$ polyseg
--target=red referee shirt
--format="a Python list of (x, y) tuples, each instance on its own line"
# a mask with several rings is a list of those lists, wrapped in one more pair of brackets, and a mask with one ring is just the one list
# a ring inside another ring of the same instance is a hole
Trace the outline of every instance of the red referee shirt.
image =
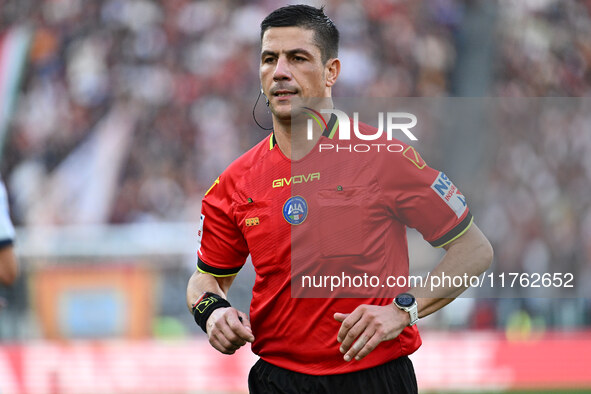
[[(399, 141), (378, 141), (385, 144), (378, 152), (349, 152), (343, 143), (329, 138), (326, 130), (313, 151), (302, 160), (293, 161), (285, 157), (271, 135), (235, 161), (223, 172), (203, 198), (201, 244), (198, 253), (198, 270), (216, 276), (237, 275), (250, 252), (256, 273), (250, 316), (254, 336), (253, 351), (263, 359), (277, 366), (298, 372), (317, 375), (338, 374), (369, 368), (412, 353), (420, 346), (421, 340), (416, 326), (406, 328), (396, 339), (382, 343), (361, 361), (344, 362), (336, 337), (341, 324), (333, 319), (334, 312), (350, 313), (360, 304), (387, 305), (399, 293), (407, 289), (384, 286), (343, 286), (337, 289), (324, 286), (309, 286), (302, 282), (302, 277), (321, 279), (332, 275), (351, 278), (365, 274), (384, 279), (388, 276), (399, 277), (408, 275), (408, 255), (405, 226), (416, 228), (432, 246), (442, 246), (467, 230), (473, 220), (463, 196), (444, 174), (427, 166), (413, 148)], [(360, 125), (367, 135), (375, 133), (370, 126)], [(345, 149), (328, 149), (339, 144)], [(347, 144), (368, 142), (352, 140)], [(334, 119), (327, 129), (334, 128)]]

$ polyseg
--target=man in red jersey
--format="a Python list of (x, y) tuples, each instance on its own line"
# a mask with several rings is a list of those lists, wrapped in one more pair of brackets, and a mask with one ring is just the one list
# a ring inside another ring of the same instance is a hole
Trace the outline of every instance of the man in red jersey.
[[(317, 97), (329, 100), (340, 71), (338, 52), (338, 30), (321, 9), (302, 5), (282, 7), (268, 15), (261, 25), (262, 44), (260, 74), (262, 89), (268, 99), (273, 118), (273, 133), (230, 165), (213, 184), (203, 199), (197, 269), (188, 282), (187, 303), (200, 327), (207, 333), (211, 345), (222, 353), (231, 354), (247, 342), (252, 342), (252, 351), (261, 357), (249, 374), (249, 390), (253, 393), (417, 393), (417, 383), (409, 357), (421, 344), (415, 321), (447, 305), (467, 287), (433, 289), (420, 287), (386, 296), (370, 294), (355, 298), (308, 298), (292, 296), (295, 259), (309, 262), (306, 269), (344, 262), (343, 266), (358, 268), (359, 263), (373, 274), (393, 266), (391, 273), (405, 273), (408, 265), (406, 226), (416, 228), (433, 246), (445, 248), (446, 254), (430, 275), (479, 275), (489, 267), (492, 259), (492, 248), (476, 225), (462, 195), (443, 173), (428, 167), (411, 147), (403, 143), (399, 154), (352, 161), (343, 156), (330, 156), (331, 167), (315, 171), (319, 153), (312, 148), (333, 138), (336, 121), (334, 116), (313, 140), (294, 139), (292, 133), (292, 104), (296, 99)], [(256, 274), (250, 316), (230, 306), (225, 294), (250, 253)], [(333, 207), (355, 210), (353, 224), (335, 219)], [(341, 242), (348, 225), (356, 225), (359, 242)], [(296, 175), (303, 183), (302, 193), (295, 195), (291, 191)], [(302, 173), (293, 174), (294, 162)], [(299, 248), (302, 243), (311, 247)]]

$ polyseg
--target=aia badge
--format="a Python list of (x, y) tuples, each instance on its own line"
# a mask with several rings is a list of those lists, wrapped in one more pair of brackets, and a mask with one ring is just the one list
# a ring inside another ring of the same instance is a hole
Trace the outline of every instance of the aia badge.
[(287, 200), (283, 206), (283, 215), (286, 221), (292, 225), (299, 225), (304, 222), (308, 214), (308, 206), (306, 201), (303, 197), (299, 196), (292, 196)]
[(438, 176), (433, 183), (431, 187), (454, 212), (459, 219), (467, 209), (466, 198), (444, 173), (440, 172)]

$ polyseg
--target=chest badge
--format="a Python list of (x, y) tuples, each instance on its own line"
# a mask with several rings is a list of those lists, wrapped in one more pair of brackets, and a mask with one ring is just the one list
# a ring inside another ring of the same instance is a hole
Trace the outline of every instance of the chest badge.
[(283, 206), (283, 215), (286, 221), (292, 225), (298, 225), (304, 222), (308, 214), (308, 206), (306, 201), (303, 197), (299, 196), (292, 196), (287, 200)]
[(246, 218), (245, 221), (246, 226), (249, 227), (259, 225), (260, 222), (258, 217), (255, 217), (251, 218)]

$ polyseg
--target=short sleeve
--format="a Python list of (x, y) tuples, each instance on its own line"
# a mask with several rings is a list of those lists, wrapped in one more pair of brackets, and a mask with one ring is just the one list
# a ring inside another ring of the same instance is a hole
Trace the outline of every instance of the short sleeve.
[(406, 146), (404, 150), (396, 160), (381, 160), (382, 165), (391, 167), (378, 172), (379, 180), (386, 197), (386, 202), (399, 220), (409, 227), (417, 229), (430, 244), (435, 247), (442, 247), (459, 237), (471, 226), (473, 219), (464, 196), (456, 185), (442, 172), (428, 166), (412, 146)]
[(236, 275), (242, 267), (249, 253), (247, 245), (242, 233), (235, 223), (232, 202), (232, 182), (221, 175), (215, 182), (203, 198), (200, 223), (198, 234), (199, 245), (197, 269), (201, 272), (220, 277)]
[(7, 193), (3, 182), (0, 179), (0, 247), (7, 245), (11, 245), (13, 242), (15, 231), (12, 223), (10, 218)]

